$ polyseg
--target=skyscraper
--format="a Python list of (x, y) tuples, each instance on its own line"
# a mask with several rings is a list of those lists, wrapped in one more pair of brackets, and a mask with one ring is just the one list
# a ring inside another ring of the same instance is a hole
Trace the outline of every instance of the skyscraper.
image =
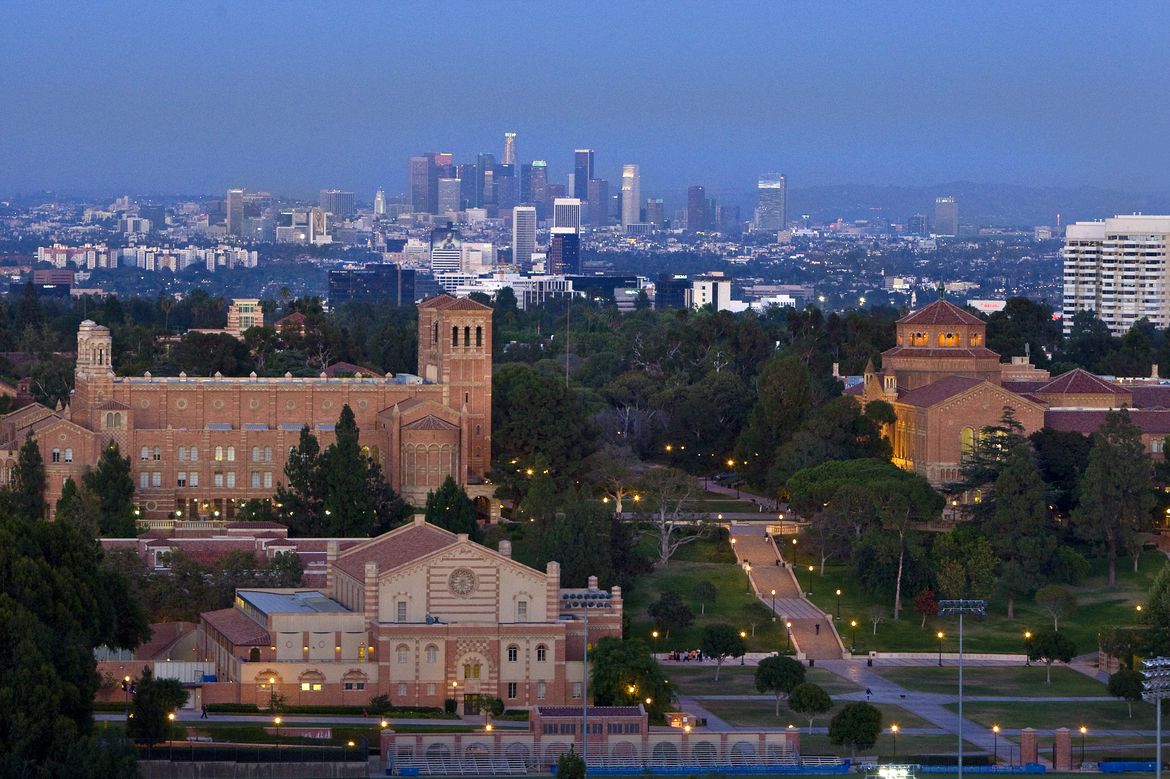
[(941, 196), (935, 198), (935, 206), (934, 233), (941, 236), (948, 236), (952, 237), (958, 235), (958, 205), (956, 199), (952, 196)]
[(515, 166), (507, 164), (496, 165), (493, 178), (496, 196), (495, 202), (499, 211), (506, 212), (519, 203), (519, 183), (515, 173)]
[(608, 179), (594, 179), (589, 182), (588, 189), (588, 223), (597, 226), (604, 226), (609, 224), (609, 212), (610, 204)]
[(444, 228), (436, 228), (431, 231), (430, 250), (431, 270), (433, 274), (448, 272), (457, 272), (461, 269), (462, 253), (462, 238), (460, 233), (449, 224)]
[(707, 200), (704, 187), (700, 185), (694, 185), (688, 188), (687, 197), (687, 229), (691, 232), (697, 232), (706, 230), (710, 224), (707, 215)]
[(524, 163), (521, 167), (519, 202), (536, 206), (539, 219), (544, 214), (547, 197), (547, 162), (543, 160), (535, 160), (530, 163)]
[(480, 153), (477, 158), (476, 168), (477, 178), (476, 207), (484, 207), (495, 204), (495, 192), (494, 179), (496, 163), (495, 155), (488, 153)]
[(504, 132), (504, 144), (503, 165), (517, 165), (516, 152), (516, 132)]
[(640, 222), (640, 209), (641, 203), (639, 170), (637, 164), (625, 164), (623, 168), (621, 189), (622, 197), (621, 223), (624, 228)]
[(461, 164), (456, 167), (456, 177), (461, 180), (460, 210), (476, 207), (477, 203), (476, 190), (478, 179), (477, 164)]
[(336, 189), (320, 190), (319, 197), (319, 204), (321, 209), (340, 218), (346, 218), (354, 214), (354, 193)]
[(429, 213), (428, 204), (428, 196), (431, 159), (424, 155), (410, 157), (408, 168), (408, 182), (411, 210), (416, 213)]
[(551, 232), (547, 271), (553, 274), (581, 273), (579, 246), (580, 237), (578, 232), (566, 227), (554, 227)]
[(558, 198), (554, 200), (553, 217), (553, 228), (568, 228), (579, 234), (581, 227), (581, 214), (582, 208), (580, 199), (575, 198)]
[(663, 199), (659, 198), (649, 198), (647, 201), (645, 218), (647, 223), (654, 225), (656, 227), (665, 227), (665, 212)]
[(761, 231), (778, 231), (787, 229), (786, 175), (782, 174), (764, 174), (759, 177), (757, 189), (757, 204), (754, 221), (754, 229)]
[(521, 205), (513, 208), (512, 231), (512, 247), (513, 263), (519, 267), (530, 267), (532, 263), (532, 256), (535, 250), (537, 223), (537, 216), (535, 207), (530, 205)]
[(589, 183), (594, 177), (594, 151), (590, 149), (576, 149), (574, 156), (574, 168), (573, 172), (574, 188), (570, 195), (584, 201), (588, 201), (588, 189)]
[(242, 236), (244, 211), (244, 189), (228, 189), (226, 197), (225, 207), (226, 215), (226, 232), (230, 235)]
[(375, 194), (374, 203), (374, 216), (385, 216), (386, 212), (386, 197), (383, 189), (379, 187)]
[(454, 213), (460, 211), (462, 183), (459, 178), (440, 178), (438, 182), (438, 196), (437, 209), (440, 214)]
[(911, 235), (924, 237), (929, 234), (929, 222), (926, 214), (915, 214), (909, 217), (907, 224), (907, 233)]

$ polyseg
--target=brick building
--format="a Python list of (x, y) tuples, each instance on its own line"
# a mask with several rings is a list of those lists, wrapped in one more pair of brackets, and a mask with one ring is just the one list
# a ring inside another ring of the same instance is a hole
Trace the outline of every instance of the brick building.
[(79, 327), (74, 389), (69, 407), (52, 409), (34, 403), (0, 418), (0, 484), (7, 483), (20, 446), (30, 433), (38, 443), (46, 465), (49, 503), (55, 505), (66, 477), (77, 479), (96, 462), (103, 447), (114, 441), (131, 461), (137, 503), (144, 519), (232, 519), (237, 505), (249, 499), (271, 496), (282, 477), (287, 454), (297, 443), (301, 429), (307, 425), (325, 449), (333, 440), (333, 429), (343, 406), (349, 404), (360, 428), (363, 451), (378, 460), (393, 488), (417, 505), (449, 475), (466, 487), (485, 516), (495, 507), (484, 479), (491, 455), (492, 309), (470, 300), (442, 295), (420, 302), (418, 375), (295, 378), (223, 377), (116, 376), (112, 367), (112, 340), (108, 328), (87, 320)]

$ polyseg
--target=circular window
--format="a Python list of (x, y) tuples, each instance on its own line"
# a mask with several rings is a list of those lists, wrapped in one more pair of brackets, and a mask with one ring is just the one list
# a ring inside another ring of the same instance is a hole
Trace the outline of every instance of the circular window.
[(249, 402), (249, 408), (254, 411), (260, 407), (260, 401), (257, 399), (251, 399)]
[(449, 580), (449, 590), (454, 594), (460, 596), (466, 596), (474, 592), (476, 585), (476, 578), (474, 572), (468, 568), (463, 567), (455, 569), (450, 575)]
[(157, 501), (145, 501), (145, 507), (147, 511), (153, 511), (157, 510), (158, 506)]
[(290, 399), (285, 401), (285, 408), (288, 410), (293, 410), (296, 408), (296, 404), (295, 400)]
[(175, 404), (176, 408), (182, 410), (188, 408), (188, 401), (183, 398), (179, 398)]
[(322, 407), (324, 410), (328, 410), (332, 408), (334, 404), (332, 400), (327, 400), (322, 401)]
[(219, 410), (224, 407), (224, 403), (221, 399), (217, 399), (213, 401), (212, 406), (214, 409)]
[(368, 408), (368, 401), (363, 399), (358, 401), (358, 405), (359, 409), (364, 410)]
[(150, 408), (150, 401), (147, 399), (142, 399), (139, 404), (142, 409), (146, 409)]

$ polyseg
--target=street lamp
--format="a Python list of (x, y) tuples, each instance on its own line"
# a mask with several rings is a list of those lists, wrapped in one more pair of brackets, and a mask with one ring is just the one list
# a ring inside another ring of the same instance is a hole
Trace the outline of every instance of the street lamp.
[(776, 608), (775, 604), (776, 590), (772, 588), (770, 592), (772, 601), (772, 610), (773, 612), (772, 621), (776, 621)]
[(939, 631), (935, 634), (939, 641), (938, 662), (938, 666), (942, 668), (942, 657), (943, 643), (945, 636), (942, 631)]
[(1083, 725), (1079, 726), (1079, 731), (1081, 735), (1081, 758), (1080, 762), (1083, 767), (1085, 760), (1085, 742), (1087, 731), (1087, 727)]
[(1025, 665), (1030, 667), (1030, 654), (1031, 646), (1032, 632), (1029, 630), (1024, 633), (1025, 640), (1026, 654), (1026, 658)]
[(896, 745), (896, 737), (899, 731), (899, 726), (895, 723), (890, 725), (890, 730), (892, 735), (893, 753), (893, 757), (896, 763), (897, 752)]
[(749, 596), (753, 594), (752, 589), (752, 583), (750, 577), (751, 567), (750, 563), (744, 563), (744, 570), (747, 575), (747, 593)]
[(836, 618), (840, 620), (840, 600), (842, 593), (841, 589), (837, 588), (835, 592), (836, 596)]
[(273, 722), (275, 726), (276, 730), (277, 746), (277, 751), (279, 752), (280, 747), (281, 727), (282, 719), (279, 715), (274, 717)]
[(791, 641), (792, 643), (791, 633), (792, 621), (786, 621), (787, 636), (787, 640), (786, 649), (789, 650), (791, 649)]
[(851, 630), (851, 646), (850, 650), (851, 654), (855, 653), (856, 643), (856, 631), (858, 623), (856, 619), (852, 619), (850, 622)]
[(814, 566), (809, 564), (808, 569), (809, 576), (808, 579), (808, 594), (811, 596), (813, 593), (813, 580)]
[(998, 764), (998, 746), (997, 742), (998, 738), (998, 734), (1000, 731), (1000, 726), (997, 724), (993, 724), (992, 728), (993, 736), (993, 765)]
[(122, 681), (122, 686), (125, 693), (126, 705), (126, 711), (128, 715), (130, 711), (130, 702), (131, 678), (129, 675), (125, 675)]
[[(747, 633), (748, 632), (741, 630), (739, 634), (741, 641), (745, 641), (747, 637)], [(741, 666), (745, 665), (746, 648), (745, 646), (745, 650), (744, 654), (741, 654)]]

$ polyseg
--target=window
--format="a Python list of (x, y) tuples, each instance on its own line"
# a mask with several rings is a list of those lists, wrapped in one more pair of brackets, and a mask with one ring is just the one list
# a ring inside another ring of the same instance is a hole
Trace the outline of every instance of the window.
[(432, 334), (432, 343), (437, 343), (438, 339), (438, 330), (439, 326), (437, 321), (433, 323)]
[(465, 326), (463, 331), (464, 339), (464, 347), (470, 347), (470, 327)]
[(271, 488), (273, 485), (272, 472), (265, 472), (263, 475), (263, 486), (266, 488)]
[(537, 646), (536, 651), (536, 658), (537, 662), (545, 662), (547, 659), (547, 647), (542, 644)]
[(363, 681), (343, 681), (343, 689), (347, 691), (360, 690), (364, 690), (367, 684)]
[(64, 462), (69, 463), (73, 462), (73, 448), (66, 448), (64, 451)]
[(233, 489), (236, 485), (236, 476), (235, 472), (229, 472), (226, 474), (227, 478), (227, 482), (226, 486)]
[(58, 447), (51, 450), (51, 462), (56, 463), (61, 462), (61, 451)]
[(195, 447), (191, 447), (189, 451), (190, 455), (190, 460), (193, 462), (197, 462), (199, 459), (199, 450)]
[(434, 696), (436, 693), (436, 687), (435, 683), (428, 683), (426, 686), (426, 694), (429, 696)]
[(409, 647), (405, 644), (401, 644), (396, 647), (396, 659), (397, 663), (402, 664), (409, 662)]
[(177, 457), (180, 462), (186, 461), (187, 457), (187, 447), (179, 446), (177, 452)]
[(398, 601), (396, 604), (396, 621), (402, 623), (407, 622), (407, 603), (404, 601)]
[(509, 645), (506, 650), (507, 654), (507, 662), (517, 662), (518, 658), (518, 647), (515, 645)]
[(478, 663), (465, 663), (463, 667), (464, 671), (464, 679), (480, 679), (481, 665)]
[(452, 347), (458, 347), (458, 327), (452, 327), (452, 344), (451, 342)]
[(222, 446), (217, 446), (214, 450), (214, 459), (218, 462), (223, 460), (224, 456), (224, 451)]
[(161, 450), (159, 446), (154, 446), (152, 454), (152, 459), (155, 461), (161, 461)]
[(250, 486), (253, 488), (259, 488), (261, 483), (260, 476), (260, 472), (252, 471), (250, 474)]
[(516, 622), (526, 622), (528, 617), (528, 604), (527, 600), (519, 600), (516, 604)]
[(268, 446), (264, 448), (263, 452), (264, 462), (272, 462), (272, 446)]
[(426, 646), (425, 651), (426, 664), (433, 664), (437, 662), (438, 649), (436, 645), (431, 644)]
[(320, 682), (307, 682), (301, 682), (300, 687), (302, 691), (322, 692), (323, 688), (323, 684)]
[(260, 462), (260, 447), (254, 446), (251, 451), (251, 462)]
[(536, 688), (536, 697), (539, 701), (545, 699), (546, 695), (546, 683), (542, 681), (537, 683)]
[(516, 682), (509, 682), (507, 685), (507, 696), (509, 699), (513, 699), (517, 697), (517, 688), (518, 686)]
[(571, 697), (574, 699), (580, 699), (582, 694), (582, 686), (581, 682), (573, 682), (571, 690)]
[(161, 487), (161, 479), (162, 475), (161, 472), (156, 471), (151, 474), (151, 487)]
[(399, 698), (404, 698), (407, 694), (407, 683), (399, 683), (397, 686), (397, 694)]
[(230, 445), (227, 449), (227, 461), (231, 462), (235, 462), (235, 447)]
[(213, 485), (216, 487), (223, 487), (224, 483), (224, 476), (222, 472), (216, 472), (213, 476)]
[(149, 486), (149, 473), (145, 472), (141, 472), (139, 476), (139, 489), (147, 489)]
[(189, 472), (189, 486), (194, 487), (199, 487), (199, 476), (198, 472)]
[(178, 487), (185, 487), (187, 483), (187, 477), (185, 472), (177, 472), (176, 482)]
[(149, 458), (149, 450), (147, 446), (142, 446), (140, 452), (140, 461), (147, 461)]
[(476, 326), (476, 336), (475, 343), (476, 347), (482, 347), (483, 328), (480, 326)]

